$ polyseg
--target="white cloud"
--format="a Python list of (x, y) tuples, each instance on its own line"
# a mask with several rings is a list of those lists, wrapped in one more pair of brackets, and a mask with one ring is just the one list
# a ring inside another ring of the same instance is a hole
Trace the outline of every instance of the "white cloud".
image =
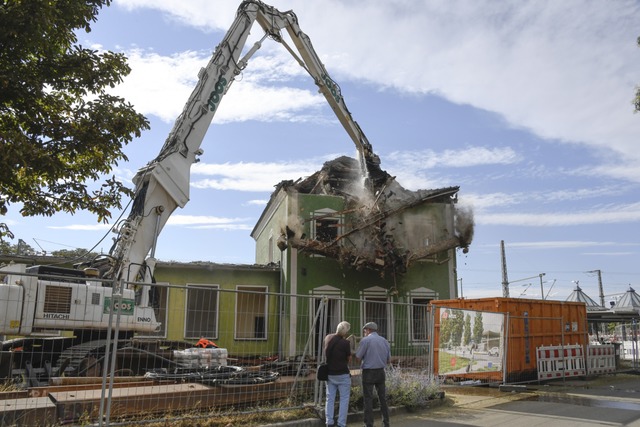
[(520, 213), (496, 213), (476, 212), (474, 217), (476, 224), (489, 225), (516, 226), (545, 227), (570, 226), (594, 224), (604, 224), (634, 222), (640, 221), (640, 203), (634, 203), (634, 204), (611, 206), (605, 208), (595, 209), (588, 211), (554, 212)]
[(522, 160), (519, 155), (510, 147), (499, 148), (478, 147), (475, 146), (457, 150), (445, 150), (440, 153), (433, 150), (425, 150), (410, 152), (393, 152), (388, 155), (385, 160), (391, 162), (401, 162), (403, 167), (408, 167), (415, 171), (416, 170), (450, 167), (454, 168), (478, 166), (479, 165), (489, 165), (512, 164), (517, 163)]
[(239, 2), (232, 0), (217, 0), (213, 2), (205, 0), (191, 0), (187, 3), (180, 0), (115, 0), (114, 4), (120, 7), (130, 10), (141, 8), (155, 9), (170, 13), (173, 19), (180, 21), (185, 25), (204, 28), (212, 28), (228, 29), (235, 17)]
[(304, 178), (316, 172), (321, 164), (311, 161), (301, 162), (266, 163), (246, 162), (217, 164), (205, 163), (197, 163), (192, 168), (193, 175), (210, 176), (214, 178), (193, 179), (191, 185), (196, 188), (203, 189), (250, 191), (259, 191), (272, 192), (275, 185), (283, 180), (300, 178)]
[(178, 226), (185, 226), (189, 228), (202, 229), (242, 230), (251, 230), (253, 227), (253, 219), (247, 218), (229, 218), (209, 216), (181, 215), (174, 215), (169, 218), (167, 225)]
[(247, 205), (262, 206), (266, 206), (268, 202), (268, 200), (266, 199), (256, 199), (254, 200), (250, 200), (245, 203)]
[(583, 255), (598, 256), (610, 256), (614, 257), (623, 256), (636, 256), (638, 252), (584, 252)]
[[(625, 168), (602, 168), (598, 173), (640, 182), (640, 153), (636, 148), (637, 136), (640, 132), (640, 119), (633, 115), (631, 102), (635, 87), (640, 81), (640, 53), (636, 44), (640, 4), (632, 0), (622, 0), (614, 3), (579, 0), (566, 2), (550, 1), (519, 1), (495, 2), (487, 0), (470, 2), (385, 0), (350, 3), (334, 0), (315, 2), (296, 0), (273, 0), (271, 4), (283, 11), (291, 9), (296, 13), (301, 27), (310, 37), (331, 74), (337, 74), (340, 78), (365, 81), (382, 88), (394, 88), (400, 91), (422, 94), (433, 93), (459, 104), (465, 104), (500, 114), (512, 127), (525, 128), (544, 138), (584, 144), (597, 150), (607, 151), (628, 162)], [(186, 3), (175, 0), (129, 0), (115, 2), (120, 6), (130, 8), (152, 8), (164, 11), (185, 25), (227, 31), (235, 15), (238, 2), (194, 0)], [(306, 102), (285, 111), (284, 116), (290, 119), (291, 111), (316, 105), (309, 97)]]
[[(233, 88), (224, 96), (216, 113), (216, 123), (251, 120), (274, 121), (315, 121), (322, 120), (319, 110), (327, 104), (322, 96), (307, 90), (284, 86), (272, 86), (277, 79), (275, 73), (284, 81), (296, 77), (295, 71), (281, 72), (288, 69), (288, 64), (282, 62), (283, 57), (276, 55), (269, 57), (261, 57), (256, 62), (258, 66), (242, 74), (242, 80), (234, 83)], [(168, 56), (162, 56), (152, 51), (136, 49), (126, 52), (132, 71), (118, 87), (113, 90), (114, 94), (124, 97), (135, 106), (137, 110), (146, 115), (154, 115), (169, 123), (174, 121), (181, 112), (197, 83), (197, 76), (200, 69), (205, 66), (210, 58), (206, 53), (187, 51)]]
[[(630, 244), (615, 242), (581, 241), (536, 241), (534, 242), (511, 242), (507, 245), (511, 248), (522, 248), (545, 249), (572, 248), (599, 247), (611, 247), (630, 246)], [(632, 245), (636, 246), (640, 246), (640, 243)]]
[(64, 230), (85, 231), (98, 231), (109, 230), (114, 225), (104, 224), (69, 224), (71, 225), (57, 226), (47, 226), (47, 228), (52, 229)]
[[(614, 195), (617, 196), (624, 194), (624, 190), (617, 187), (595, 187), (593, 188), (584, 188), (541, 191), (534, 191), (510, 193), (497, 192), (489, 193), (465, 193), (464, 198), (465, 202), (473, 206), (475, 211), (489, 215), (491, 209), (499, 207), (503, 208), (521, 205), (525, 205), (529, 203), (546, 204), (551, 204), (557, 202), (568, 202), (586, 200), (600, 200), (605, 197)], [(633, 210), (636, 205), (631, 205), (624, 210)], [(607, 207), (607, 210), (615, 210), (620, 207)], [(597, 214), (601, 214), (601, 209), (598, 209)]]

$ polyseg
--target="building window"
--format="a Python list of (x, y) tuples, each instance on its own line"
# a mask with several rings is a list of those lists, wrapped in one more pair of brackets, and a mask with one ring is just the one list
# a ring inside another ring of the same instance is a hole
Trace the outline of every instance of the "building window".
[[(344, 319), (343, 315), (344, 301), (342, 298), (342, 293), (340, 289), (329, 285), (314, 288), (311, 292), (313, 304), (309, 304), (309, 310), (310, 328), (314, 327), (313, 323), (315, 322), (313, 345), (312, 350), (314, 354), (319, 354), (318, 349), (322, 348), (323, 342), (326, 335), (335, 332), (338, 324)], [(323, 310), (319, 310), (324, 300)], [(356, 326), (352, 325), (352, 329)]]
[(362, 323), (375, 322), (378, 326), (378, 334), (385, 337), (391, 342), (394, 337), (392, 313), (390, 308), (386, 289), (379, 287), (374, 287), (365, 290), (362, 294), (362, 314), (363, 316)]
[(410, 333), (411, 341), (418, 342), (424, 342), (429, 341), (429, 305), (430, 299), (424, 298), (416, 297), (410, 299), (410, 313), (411, 319), (410, 326), (411, 328)]
[(330, 242), (335, 240), (339, 235), (339, 230), (341, 226), (341, 216), (336, 214), (336, 211), (329, 209), (323, 209), (314, 212), (312, 217), (313, 219), (312, 231), (314, 240), (325, 242)]
[(219, 289), (219, 285), (197, 285), (187, 284), (186, 315), (185, 334), (185, 338), (201, 338), (218, 339)]
[(245, 286), (238, 286), (236, 295), (235, 328), (235, 338), (239, 340), (262, 340), (267, 338), (267, 287)]
[(411, 290), (408, 294), (409, 309), (408, 313), (409, 333), (409, 342), (417, 344), (426, 343), (430, 341), (431, 323), (430, 301), (438, 298), (438, 294), (434, 290), (424, 287)]

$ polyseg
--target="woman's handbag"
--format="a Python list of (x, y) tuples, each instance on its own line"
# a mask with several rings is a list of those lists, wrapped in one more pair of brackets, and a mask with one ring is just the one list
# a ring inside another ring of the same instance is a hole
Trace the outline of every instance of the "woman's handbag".
[(328, 365), (325, 363), (323, 363), (318, 366), (317, 373), (317, 380), (322, 381), (327, 381), (328, 379)]

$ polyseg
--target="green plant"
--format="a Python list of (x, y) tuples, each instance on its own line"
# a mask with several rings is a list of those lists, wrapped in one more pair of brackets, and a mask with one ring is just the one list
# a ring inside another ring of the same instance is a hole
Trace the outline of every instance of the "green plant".
[[(402, 368), (398, 366), (392, 366), (386, 369), (386, 388), (387, 402), (389, 406), (403, 406), (409, 408), (422, 408), (427, 406), (429, 400), (436, 398), (440, 393), (440, 383), (425, 371), (420, 371), (413, 369)], [(362, 388), (358, 382), (352, 386), (350, 398), (350, 410), (360, 411), (363, 407), (363, 401)]]
[(404, 369), (400, 367), (391, 366), (386, 372), (387, 376), (386, 386), (387, 394), (387, 401), (390, 406), (403, 406), (409, 408), (422, 408), (428, 405), (429, 400), (433, 400), (440, 393), (440, 386), (439, 382), (425, 371), (417, 371), (413, 369)]

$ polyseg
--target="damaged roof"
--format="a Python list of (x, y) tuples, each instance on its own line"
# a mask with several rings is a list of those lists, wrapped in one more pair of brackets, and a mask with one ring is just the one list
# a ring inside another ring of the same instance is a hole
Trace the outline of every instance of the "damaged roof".
[(367, 163), (366, 175), (359, 161), (351, 157), (343, 156), (325, 163), (321, 169), (305, 179), (281, 181), (271, 196), (270, 204), (283, 192), (290, 194), (298, 193), (303, 194), (339, 196), (345, 198), (345, 211), (335, 213), (348, 215), (349, 224), (345, 224), (329, 239), (310, 239), (301, 229), (290, 224), (281, 232), (282, 236), (279, 245), (289, 245), (302, 251), (331, 257), (356, 268), (371, 268), (383, 274), (391, 270), (395, 273), (403, 273), (411, 262), (427, 258), (456, 247), (462, 247), (466, 251), (473, 235), (473, 222), (470, 212), (456, 212), (456, 230), (449, 230), (444, 238), (437, 239), (419, 247), (407, 247), (403, 234), (411, 233), (407, 226), (396, 220), (398, 214), (421, 205), (433, 203), (456, 204), (459, 187), (412, 191), (404, 188), (389, 174), (377, 164)]

